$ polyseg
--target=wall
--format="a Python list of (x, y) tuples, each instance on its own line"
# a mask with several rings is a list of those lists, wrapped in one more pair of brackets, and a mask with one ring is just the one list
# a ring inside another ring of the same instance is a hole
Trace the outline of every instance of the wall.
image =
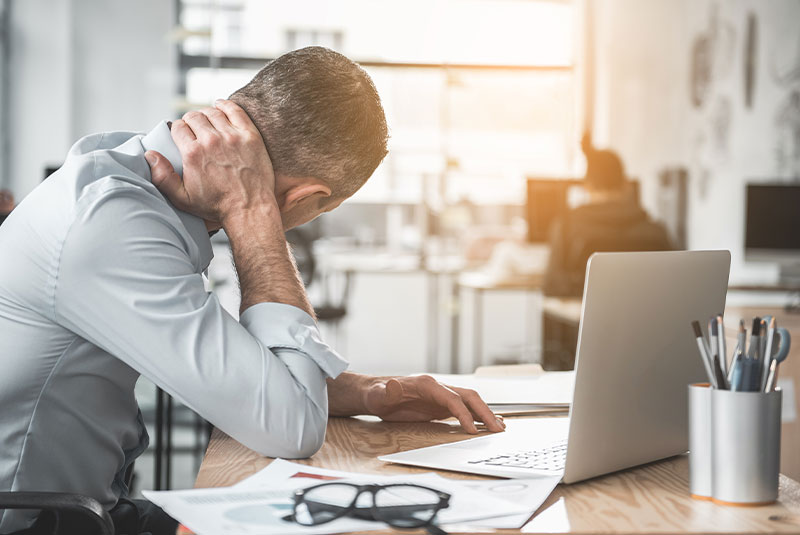
[[(776, 125), (792, 91), (800, 89), (800, 77), (786, 81), (778, 80), (800, 62), (800, 39), (795, 22), (800, 19), (800, 3), (789, 0), (734, 0), (723, 2), (707, 0), (597, 0), (594, 5), (596, 45), (594, 52), (596, 67), (594, 130), (597, 144), (617, 149), (625, 161), (629, 175), (641, 178), (643, 203), (653, 212), (657, 205), (657, 173), (665, 166), (683, 165), (689, 169), (689, 200), (688, 229), (690, 249), (726, 248), (732, 251), (731, 282), (774, 281), (777, 274), (775, 266), (743, 262), (744, 186), (747, 181), (797, 177), (800, 161), (782, 162), (778, 155), (791, 149), (790, 129)], [(692, 48), (697, 38), (705, 37), (710, 45), (710, 75), (702, 105), (694, 106), (691, 97)], [(751, 108), (746, 105), (744, 95), (746, 25), (749, 12), (755, 14), (757, 22), (755, 90)], [(800, 109), (795, 111), (795, 121), (800, 121)]]
[(172, 97), (175, 80), (173, 47), (166, 38), (173, 21), (173, 2), (161, 0), (12, 0), (9, 61), (9, 123), (11, 135), (9, 142), (9, 185), (18, 202), (42, 180), (45, 167), (60, 164), (69, 148), (76, 139), (89, 133), (107, 130), (148, 130), (161, 119), (172, 118)]

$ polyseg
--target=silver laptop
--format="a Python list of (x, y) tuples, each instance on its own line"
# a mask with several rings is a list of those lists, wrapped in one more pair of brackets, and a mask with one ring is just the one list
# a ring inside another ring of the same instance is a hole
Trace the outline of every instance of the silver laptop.
[(567, 484), (686, 452), (687, 448), (687, 384), (706, 380), (689, 322), (696, 319), (702, 322), (724, 310), (730, 264), (729, 251), (686, 251), (678, 252), (598, 253), (591, 257), (587, 267), (577, 349), (574, 396), (568, 418), (507, 419), (507, 431), (460, 442), (423, 448), (380, 457), (383, 461), (441, 469), (513, 478), (560, 475)]

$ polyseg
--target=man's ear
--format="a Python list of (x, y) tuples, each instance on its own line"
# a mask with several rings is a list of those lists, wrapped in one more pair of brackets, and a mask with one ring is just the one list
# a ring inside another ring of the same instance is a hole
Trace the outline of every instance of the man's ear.
[(319, 199), (331, 197), (331, 190), (329, 186), (322, 181), (314, 178), (304, 178), (302, 179), (294, 179), (291, 184), (282, 197), (281, 202), (279, 207), (282, 212), (290, 211), (307, 199), (312, 199), (315, 197)]

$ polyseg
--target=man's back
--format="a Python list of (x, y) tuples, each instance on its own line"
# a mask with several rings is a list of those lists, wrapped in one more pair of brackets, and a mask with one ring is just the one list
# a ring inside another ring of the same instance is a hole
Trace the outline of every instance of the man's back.
[[(110, 507), (125, 490), (122, 477), (126, 467), (147, 445), (147, 437), (132, 390), (140, 374), (121, 361), (69, 329), (59, 313), (59, 300), (81, 291), (73, 279), (62, 282), (71, 288), (58, 288), (62, 280), (61, 262), (71, 229), (78, 219), (92, 219), (88, 211), (97, 209), (99, 200), (125, 199), (130, 206), (142, 205), (141, 199), (150, 198), (149, 207), (172, 219), (176, 230), (190, 239), (174, 211), (152, 185), (139, 136), (130, 133), (120, 132), (83, 137), (72, 149), (63, 167), (35, 190), (16, 209), (0, 229), (0, 354), (4, 371), (0, 379), (0, 488), (14, 490), (74, 490), (97, 498)], [(89, 474), (101, 474), (100, 478), (85, 476)], [(94, 281), (83, 281), (88, 288)]]
[[(205, 288), (202, 274), (213, 256), (205, 220), (173, 208), (152, 183), (144, 151), (158, 151), (180, 174), (183, 160), (164, 121), (147, 134), (113, 133), (90, 136), (76, 143), (62, 168), (26, 198), (0, 230), (0, 363), (4, 368), (0, 383), (0, 490), (27, 490), (73, 492), (92, 496), (109, 509), (127, 492), (123, 479), (127, 466), (146, 448), (148, 440), (132, 390), (140, 373), (240, 442), (265, 455), (292, 458), (311, 456), (323, 443), (327, 419), (326, 377), (336, 377), (348, 364), (322, 341), (313, 318), (303, 310), (285, 303), (265, 301), (254, 303), (234, 319)], [(0, 522), (0, 532), (22, 529), (32, 521), (32, 513), (6, 512)]]
[(593, 252), (610, 251), (647, 251), (668, 250), (672, 248), (667, 232), (663, 226), (651, 220), (643, 209), (631, 199), (607, 202), (588, 204), (569, 211), (559, 220), (554, 223), (550, 241), (551, 251), (544, 290), (547, 295), (558, 296), (578, 297), (582, 295), (587, 260)]

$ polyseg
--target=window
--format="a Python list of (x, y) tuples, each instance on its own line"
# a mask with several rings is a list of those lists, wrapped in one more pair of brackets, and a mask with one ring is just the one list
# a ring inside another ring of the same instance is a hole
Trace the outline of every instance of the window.
[(184, 35), (181, 66), (185, 74), (186, 107), (203, 105), (242, 86), (265, 61), (294, 48), (316, 44), (333, 48), (362, 64), (374, 79), (384, 103), (391, 134), (389, 155), (354, 201), (416, 203), (427, 190), (426, 181), (436, 180), (441, 203), (453, 203), (464, 199), (477, 203), (522, 204), (525, 197), (525, 175), (573, 176), (578, 149), (577, 87), (575, 67), (575, 6), (569, 2), (508, 0), (305, 0), (288, 3), (271, 0), (182, 0), (179, 16)]

